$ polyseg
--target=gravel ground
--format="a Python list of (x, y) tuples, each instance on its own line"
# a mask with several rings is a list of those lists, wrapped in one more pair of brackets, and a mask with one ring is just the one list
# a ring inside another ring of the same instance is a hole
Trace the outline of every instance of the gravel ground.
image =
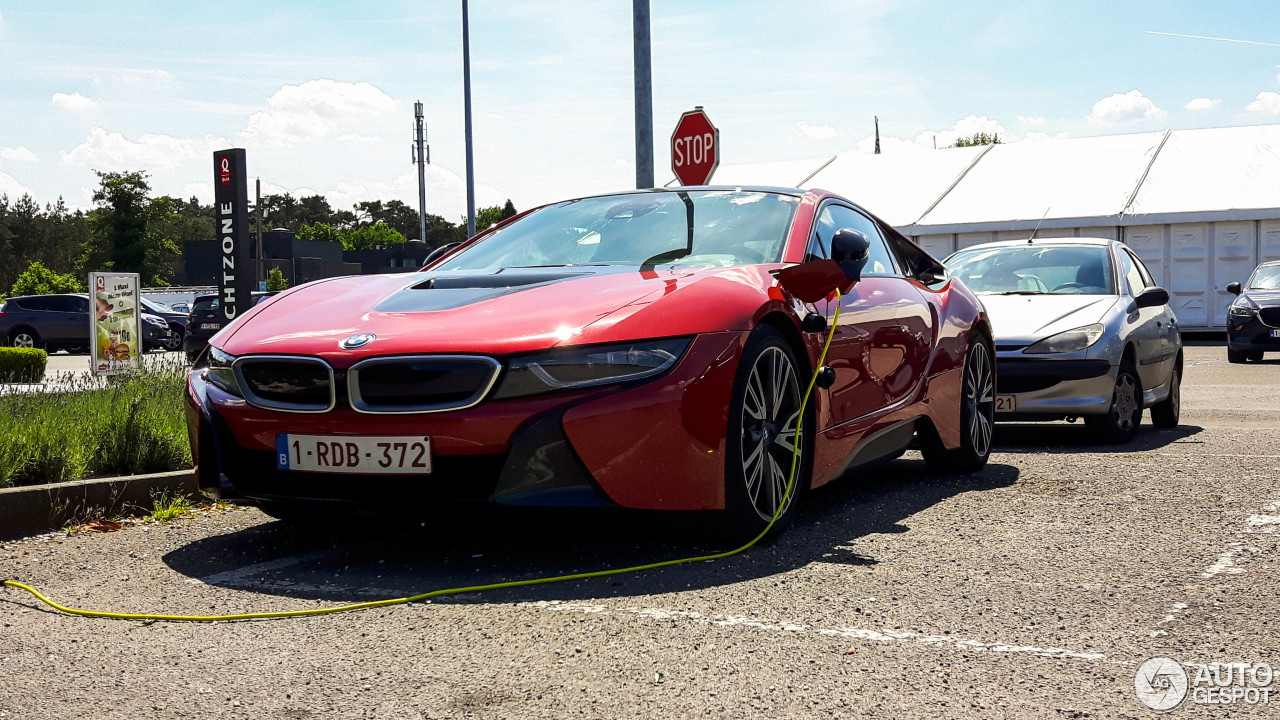
[[(1276, 574), (1280, 518), (1280, 362), (1228, 366), (1221, 344), (1188, 347), (1182, 427), (1161, 432), (1146, 426), (1132, 445), (1092, 446), (1080, 424), (1000, 425), (992, 463), (982, 473), (950, 478), (931, 477), (915, 453), (810, 495), (792, 527), (777, 542), (729, 559), (624, 576), (441, 599), (433, 602), (312, 618), (199, 625), (76, 618), (47, 611), (17, 589), (0, 590), (0, 718), (161, 717), (327, 718), (1022, 717), (1144, 717), (1155, 715), (1134, 697), (1134, 672), (1147, 657), (1168, 656), (1185, 663), (1268, 662), (1280, 669), (1280, 588)], [(252, 508), (106, 533), (41, 536), (0, 546), (0, 576), (33, 584), (58, 602), (83, 609), (200, 614), (322, 607), (451, 587), (647, 562), (717, 549), (694, 520), (677, 521), (644, 515), (469, 513), (425, 522), (366, 518), (352, 527), (299, 536)], [(1194, 718), (1270, 715), (1269, 706), (1194, 706), (1189, 699), (1173, 713)]]

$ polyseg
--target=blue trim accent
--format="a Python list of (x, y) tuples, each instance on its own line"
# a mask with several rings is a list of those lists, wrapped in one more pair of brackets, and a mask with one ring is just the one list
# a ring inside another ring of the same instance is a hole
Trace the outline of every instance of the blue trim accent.
[(276, 449), (277, 455), (277, 460), (276, 464), (278, 469), (283, 470), (290, 470), (288, 447), (287, 434), (281, 433), (277, 435)]

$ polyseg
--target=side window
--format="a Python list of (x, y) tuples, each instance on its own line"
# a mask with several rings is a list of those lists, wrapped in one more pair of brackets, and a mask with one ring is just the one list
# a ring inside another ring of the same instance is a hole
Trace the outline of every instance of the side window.
[(90, 310), (89, 301), (88, 297), (74, 297), (69, 299), (71, 303), (70, 311), (83, 314), (87, 314)]
[(1120, 252), (1121, 268), (1131, 295), (1135, 297), (1141, 293), (1146, 287), (1145, 281), (1141, 273), (1138, 269), (1138, 265), (1130, 252), (1122, 248)]
[(1136, 254), (1132, 254), (1133, 261), (1143, 280), (1146, 288), (1156, 287), (1157, 285), (1149, 271), (1141, 260)]
[(52, 305), (50, 297), (30, 297), (23, 300), (21, 304), (24, 309), (34, 311), (48, 311), (56, 309)]
[(815, 227), (815, 233), (806, 252), (806, 260), (830, 257), (831, 236), (840, 229), (851, 228), (864, 233), (870, 241), (869, 256), (863, 274), (869, 276), (895, 276), (900, 274), (892, 255), (876, 225), (871, 219), (847, 206), (828, 204), (820, 211)]

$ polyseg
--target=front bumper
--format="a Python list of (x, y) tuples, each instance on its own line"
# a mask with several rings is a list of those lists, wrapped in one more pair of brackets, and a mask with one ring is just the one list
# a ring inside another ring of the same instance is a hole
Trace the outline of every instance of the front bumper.
[(997, 412), (996, 420), (1027, 418), (1036, 416), (1061, 417), (1107, 413), (1111, 403), (1118, 367), (1105, 359), (1074, 359), (1030, 358), (1020, 352), (997, 354), (997, 395), (1013, 395), (1015, 411), (1011, 412)]
[(1274, 327), (1265, 323), (1259, 318), (1258, 313), (1246, 316), (1229, 315), (1227, 331), (1228, 337), (1228, 346), (1231, 350), (1247, 352), (1280, 352), (1280, 337), (1273, 337), (1273, 331), (1280, 332), (1280, 327)]
[[(203, 488), (219, 488), (224, 480), (238, 493), (262, 499), (333, 500), (365, 504), (432, 504), (444, 502), (481, 501), (525, 505), (616, 505), (638, 509), (698, 510), (723, 508), (724, 436), (734, 376), (745, 333), (729, 332), (698, 335), (680, 362), (665, 375), (647, 382), (486, 402), (460, 411), (409, 415), (358, 414), (344, 403), (326, 414), (297, 414), (260, 409), (206, 382), (198, 371), (189, 375), (186, 402), (188, 426)], [(282, 433), (325, 435), (425, 435), (431, 437), (433, 473), (426, 475), (351, 475), (277, 470), (275, 460), (276, 436)]]

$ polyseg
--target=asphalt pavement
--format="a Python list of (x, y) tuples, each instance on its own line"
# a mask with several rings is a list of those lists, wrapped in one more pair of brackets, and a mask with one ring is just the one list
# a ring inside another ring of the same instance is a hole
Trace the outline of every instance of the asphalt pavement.
[[(1280, 583), (1276, 582), (1280, 517), (1280, 361), (1228, 366), (1222, 344), (1188, 347), (1181, 427), (1160, 431), (1145, 423), (1133, 444), (1092, 445), (1081, 423), (998, 425), (992, 463), (982, 472), (956, 477), (930, 476), (914, 451), (885, 466), (852, 475), (805, 498), (794, 524), (776, 542), (728, 559), (615, 577), (459, 596), (423, 603), (312, 618), (195, 625), (77, 618), (47, 610), (19, 590), (0, 590), (0, 718), (156, 717), (339, 718), (1152, 717), (1134, 692), (1139, 666), (1151, 657), (1169, 657), (1186, 667), (1214, 663), (1269, 663), (1280, 671)], [(697, 518), (673, 519), (644, 514), (445, 512), (398, 518), (365, 517), (308, 535), (292, 532), (254, 508), (102, 534), (55, 534), (0, 545), (0, 576), (32, 584), (59, 602), (84, 609), (201, 614), (316, 608), (454, 587), (651, 562), (720, 549)], [(1269, 716), (1275, 711), (1261, 704), (1202, 705), (1188, 697), (1170, 715), (1193, 717)]]

